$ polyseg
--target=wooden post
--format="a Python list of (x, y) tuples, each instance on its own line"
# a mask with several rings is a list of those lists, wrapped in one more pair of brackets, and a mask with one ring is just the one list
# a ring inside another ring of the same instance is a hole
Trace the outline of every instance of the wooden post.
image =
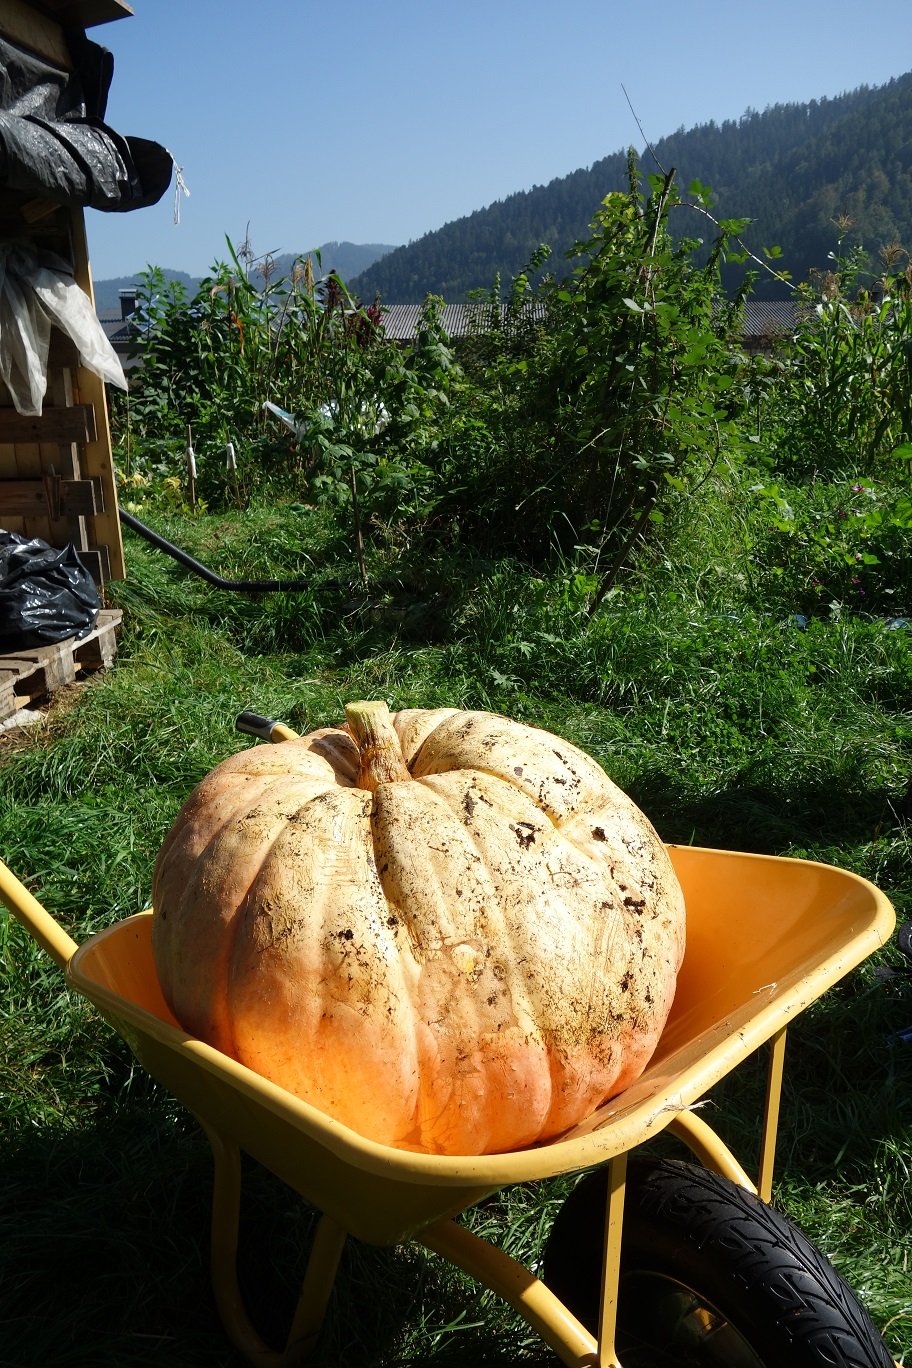
[[(105, 510), (88, 521), (88, 535), (93, 547), (106, 547), (110, 578), (125, 578), (125, 565), (118, 507), (110, 428), (105, 387), (100, 376), (80, 365), (76, 370), (75, 401), (92, 405), (95, 414), (96, 438), (83, 446), (81, 457), (81, 474), (100, 478), (104, 492)], [(81, 209), (73, 209), (69, 215), (75, 279), (94, 304), (94, 299), (83, 213)]]

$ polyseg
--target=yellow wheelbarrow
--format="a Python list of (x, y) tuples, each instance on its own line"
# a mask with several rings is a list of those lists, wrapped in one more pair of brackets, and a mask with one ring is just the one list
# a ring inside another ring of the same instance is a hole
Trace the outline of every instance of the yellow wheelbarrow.
[[(556, 1141), (512, 1153), (462, 1157), (415, 1154), (373, 1143), (183, 1031), (163, 1001), (150, 949), (150, 911), (129, 917), (77, 945), (2, 863), (0, 899), (65, 970), (68, 984), (95, 1004), (147, 1071), (197, 1116), (211, 1143), (215, 1168), (211, 1237), (211, 1279), (222, 1322), (234, 1346), (255, 1366), (303, 1363), (314, 1351), (346, 1237), (385, 1246), (416, 1239), (492, 1289), (517, 1310), (565, 1364), (581, 1368), (642, 1368), (662, 1364), (773, 1368), (826, 1364), (889, 1368), (894, 1362), (866, 1313), (822, 1255), (768, 1205), (771, 1191), (786, 1028), (790, 1020), (888, 940), (896, 922), (891, 905), (878, 889), (853, 873), (811, 862), (689, 847), (669, 848), (689, 909), (687, 950), (671, 1014), (655, 1055), (639, 1081)], [(322, 1212), (286, 1347), (279, 1353), (264, 1344), (243, 1307), (236, 1269), (242, 1150), (265, 1166)], [(457, 1222), (458, 1214), (500, 1188), (591, 1168), (555, 1219), (539, 1276)], [(767, 1041), (770, 1045), (766, 1100), (760, 1120), (760, 1161), (755, 1182), (694, 1108), (708, 1090)], [(688, 1146), (697, 1164), (628, 1155), (664, 1130)], [(274, 742), (294, 735), (286, 727), (246, 714), (237, 725)]]

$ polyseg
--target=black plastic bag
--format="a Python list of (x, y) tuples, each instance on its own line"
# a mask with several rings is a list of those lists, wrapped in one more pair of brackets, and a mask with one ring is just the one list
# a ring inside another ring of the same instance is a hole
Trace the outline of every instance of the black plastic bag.
[(17, 651), (86, 636), (94, 629), (101, 604), (94, 582), (71, 544), (57, 550), (38, 538), (28, 538), (0, 529), (0, 654), (11, 654)]

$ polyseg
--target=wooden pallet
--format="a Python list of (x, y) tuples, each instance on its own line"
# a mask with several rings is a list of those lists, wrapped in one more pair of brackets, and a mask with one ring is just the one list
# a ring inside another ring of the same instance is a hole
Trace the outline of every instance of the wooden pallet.
[(0, 657), (0, 720), (74, 682), (82, 671), (93, 671), (111, 665), (116, 653), (116, 630), (122, 619), (121, 610), (103, 609), (99, 611), (95, 630), (81, 639), (69, 638), (61, 642)]

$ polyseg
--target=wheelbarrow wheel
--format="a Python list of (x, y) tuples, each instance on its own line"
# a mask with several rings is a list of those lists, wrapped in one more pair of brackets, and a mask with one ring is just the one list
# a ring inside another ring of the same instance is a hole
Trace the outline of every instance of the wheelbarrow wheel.
[[(617, 1354), (625, 1368), (788, 1368), (893, 1368), (893, 1359), (864, 1308), (825, 1257), (780, 1214), (752, 1194), (696, 1164), (633, 1157), (628, 1166), (619, 1292)], [(597, 1330), (607, 1170), (600, 1169), (581, 1180), (556, 1217), (544, 1255), (544, 1281), (594, 1334)]]

